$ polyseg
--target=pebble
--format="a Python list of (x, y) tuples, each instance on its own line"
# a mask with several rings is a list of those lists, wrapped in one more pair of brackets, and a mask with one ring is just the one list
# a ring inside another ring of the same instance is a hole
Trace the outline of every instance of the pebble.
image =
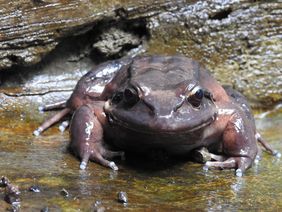
[(118, 194), (118, 202), (123, 203), (127, 203), (128, 201), (127, 193), (122, 191), (121, 190)]

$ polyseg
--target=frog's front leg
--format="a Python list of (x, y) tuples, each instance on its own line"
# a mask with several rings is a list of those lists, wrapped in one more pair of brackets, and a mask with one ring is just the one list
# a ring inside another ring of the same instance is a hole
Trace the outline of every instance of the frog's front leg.
[(246, 169), (250, 167), (255, 159), (258, 152), (258, 148), (256, 143), (255, 132), (253, 132), (253, 127), (252, 129), (251, 124), (248, 120), (244, 120), (239, 114), (233, 114), (226, 127), (223, 134), (223, 141), (222, 146), (223, 154), (228, 158), (223, 161), (209, 161), (205, 163), (205, 167), (214, 167), (224, 169), (228, 168), (232, 168), (236, 169), (236, 176), (242, 176)]
[(99, 121), (96, 115), (100, 110), (98, 110), (94, 107), (90, 105), (84, 105), (79, 108), (74, 114), (72, 119), (70, 128), (71, 140), (70, 146), (72, 150), (81, 160), (80, 168), (85, 169), (87, 164), (90, 159), (105, 166), (113, 169), (114, 171), (119, 169), (113, 161), (109, 161), (104, 158), (111, 158), (117, 156), (123, 156), (124, 152), (113, 152), (105, 148), (103, 144), (103, 130), (102, 125)]

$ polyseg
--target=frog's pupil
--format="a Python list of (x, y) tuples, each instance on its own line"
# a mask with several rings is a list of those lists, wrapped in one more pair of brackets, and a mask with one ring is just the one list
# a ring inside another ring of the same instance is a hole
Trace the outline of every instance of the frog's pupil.
[(126, 89), (124, 92), (125, 97), (127, 100), (131, 100), (129, 99), (133, 98), (134, 95), (130, 89)]
[(122, 92), (116, 92), (112, 98), (112, 102), (114, 103), (118, 103), (122, 100), (123, 96)]
[(135, 104), (137, 101), (138, 103), (139, 98), (137, 93), (135, 89), (128, 88), (124, 90), (124, 99), (127, 104), (131, 106)]
[(204, 92), (203, 90), (199, 88), (194, 94), (188, 97), (188, 99), (187, 99), (190, 104), (195, 107), (199, 107), (201, 104), (201, 102), (204, 96)]
[(204, 95), (204, 93), (202, 89), (201, 89), (197, 90), (197, 92), (195, 94), (195, 95), (198, 99), (202, 99)]

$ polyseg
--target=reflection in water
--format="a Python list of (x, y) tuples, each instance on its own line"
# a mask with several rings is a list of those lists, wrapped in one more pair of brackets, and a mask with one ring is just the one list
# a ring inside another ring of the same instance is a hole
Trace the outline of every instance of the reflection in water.
[(231, 187), (234, 192), (236, 196), (237, 198), (239, 194), (242, 190), (243, 189), (245, 188), (245, 178), (243, 177), (236, 177), (236, 178), (235, 182), (231, 185)]
[(90, 188), (92, 188), (87, 185), (87, 181), (88, 182), (90, 176), (89, 172), (86, 170), (79, 170), (79, 179), (77, 183), (78, 183), (79, 191), (80, 194), (83, 195), (91, 195), (91, 191), (92, 192)]
[[(234, 170), (203, 170), (203, 165), (190, 162), (184, 162), (154, 170), (147, 168), (151, 166), (141, 164), (143, 168), (137, 168), (137, 163), (127, 163), (119, 162), (120, 171), (116, 172), (99, 165), (90, 162), (85, 170), (79, 170), (79, 160), (68, 151), (69, 138), (67, 132), (62, 133), (55, 127), (35, 139), (31, 134), (38, 122), (33, 120), (34, 115), (27, 111), (21, 117), (22, 112), (12, 111), (4, 113), (0, 111), (0, 165), (1, 175), (5, 175), (21, 189), (21, 210), (26, 211), (39, 211), (45, 207), (59, 211), (76, 210), (89, 211), (97, 200), (101, 201), (103, 207), (110, 211), (132, 210), (136, 211), (185, 211), (189, 210), (206, 211), (234, 211), (250, 209), (266, 211), (282, 211), (282, 163), (281, 158), (273, 157), (263, 151), (261, 160), (245, 173), (243, 177), (234, 177)], [(274, 148), (282, 152), (281, 140), (282, 118), (280, 115), (257, 120), (259, 131)], [(126, 208), (117, 202), (117, 193), (124, 190), (128, 194), (129, 202)], [(31, 185), (36, 185), (43, 189), (38, 195), (27, 191)], [(3, 199), (3, 190), (0, 190), (0, 211), (5, 211), (9, 205), (5, 205)], [(63, 187), (70, 193), (70, 198), (64, 198), (59, 194)], [(141, 159), (139, 163), (147, 163)]]

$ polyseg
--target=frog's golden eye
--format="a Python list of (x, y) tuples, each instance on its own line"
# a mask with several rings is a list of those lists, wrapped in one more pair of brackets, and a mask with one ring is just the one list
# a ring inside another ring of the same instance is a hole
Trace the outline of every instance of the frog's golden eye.
[(198, 108), (201, 104), (201, 102), (204, 96), (204, 92), (202, 88), (198, 86), (197, 86), (193, 88), (189, 94), (187, 98), (187, 101), (194, 107)]
[(139, 101), (139, 97), (138, 92), (137, 90), (131, 87), (127, 88), (126, 88), (123, 93), (123, 97), (124, 101), (128, 106), (132, 106), (138, 102)]

